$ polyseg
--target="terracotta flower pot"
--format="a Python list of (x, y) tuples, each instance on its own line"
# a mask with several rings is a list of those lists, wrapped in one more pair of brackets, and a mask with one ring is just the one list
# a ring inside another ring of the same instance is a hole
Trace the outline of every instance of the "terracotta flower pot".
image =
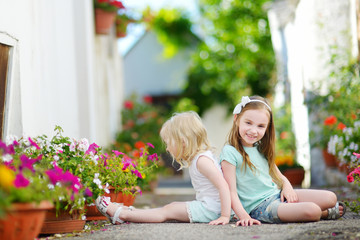
[[(113, 187), (109, 187), (110, 193), (104, 195), (110, 197), (112, 203), (113, 202), (122, 203), (126, 206), (132, 206), (135, 200), (135, 196), (134, 196), (130, 194), (125, 194), (121, 192), (115, 193), (115, 189)], [(97, 206), (91, 205), (93, 206), (86, 206), (86, 219), (87, 221), (98, 220), (106, 220), (107, 218), (100, 213), (96, 207)]]
[(54, 206), (50, 202), (46, 201), (42, 201), (39, 205), (32, 203), (21, 203), (13, 204), (10, 209), (7, 213), (4, 218), (0, 219), (0, 239), (9, 240), (15, 240), (19, 239), (24, 240), (30, 239), (32, 240), (37, 237), (43, 224), (45, 217), (46, 211)]
[(40, 232), (42, 234), (68, 233), (76, 231), (82, 231), (86, 222), (86, 221), (81, 219), (81, 215), (79, 211), (75, 211), (70, 214), (68, 211), (62, 210), (60, 210), (57, 214), (55, 208), (51, 208), (53, 209), (49, 209), (46, 213), (45, 220)]
[(115, 22), (116, 12), (108, 12), (98, 8), (96, 9), (95, 10), (95, 26), (96, 34), (109, 34), (110, 31)]
[(322, 152), (324, 160), (326, 166), (331, 167), (337, 167), (337, 161), (335, 156), (329, 153), (328, 152), (326, 149), (323, 149)]
[(288, 179), (293, 186), (301, 185), (303, 180), (304, 180), (305, 172), (303, 168), (294, 168), (292, 169), (287, 169), (283, 171), (283, 175)]

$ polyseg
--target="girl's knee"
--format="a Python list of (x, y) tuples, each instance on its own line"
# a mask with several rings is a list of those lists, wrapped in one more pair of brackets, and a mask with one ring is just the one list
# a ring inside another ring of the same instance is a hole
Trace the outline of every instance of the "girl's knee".
[(326, 198), (329, 202), (330, 207), (331, 206), (335, 206), (336, 202), (337, 202), (337, 198), (336, 194), (330, 191), (328, 191), (327, 194)]
[(319, 221), (321, 217), (322, 211), (320, 207), (317, 204), (313, 203), (309, 203), (307, 207), (305, 209), (304, 207), (304, 212), (303, 212), (305, 220), (310, 221)]

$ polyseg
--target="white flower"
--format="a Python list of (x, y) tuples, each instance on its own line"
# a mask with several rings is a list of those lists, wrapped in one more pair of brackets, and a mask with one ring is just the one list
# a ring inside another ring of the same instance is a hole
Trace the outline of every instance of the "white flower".
[(86, 138), (82, 138), (80, 141), (79, 145), (78, 147), (80, 151), (85, 152), (87, 151), (89, 147), (89, 143), (87, 139)]
[(69, 147), (70, 151), (75, 152), (76, 148), (76, 143), (74, 140), (70, 145)]
[(56, 155), (53, 157), (55, 161), (58, 161), (60, 159), (58, 155)]
[(6, 144), (8, 145), (13, 144), (14, 141), (18, 141), (18, 137), (14, 135), (8, 135), (6, 138)]
[(13, 155), (7, 154), (5, 155), (3, 155), (2, 159), (3, 157), (3, 162), (9, 162), (13, 159), (12, 156)]
[(109, 188), (108, 190), (109, 185), (107, 182), (104, 189), (105, 192), (109, 194), (110, 193)]

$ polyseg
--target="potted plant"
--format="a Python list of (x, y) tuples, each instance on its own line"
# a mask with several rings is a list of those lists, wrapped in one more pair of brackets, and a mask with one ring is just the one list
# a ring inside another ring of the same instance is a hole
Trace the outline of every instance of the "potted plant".
[(115, 0), (93, 0), (95, 13), (95, 21), (96, 33), (99, 34), (107, 34), (109, 33), (111, 28), (115, 22), (115, 18), (118, 10), (124, 8), (124, 7), (121, 1)]
[(126, 36), (127, 34), (127, 28), (130, 23), (134, 23), (135, 21), (134, 19), (130, 17), (125, 13), (124, 12), (122, 13), (118, 13), (116, 16), (115, 22), (116, 34), (117, 38), (121, 38)]
[[(152, 102), (153, 99), (149, 96), (146, 96), (142, 99), (138, 99), (137, 95), (134, 95), (124, 101), (124, 107), (121, 113), (122, 119), (122, 130), (116, 134), (115, 141), (110, 148), (124, 153), (130, 158), (137, 159), (139, 155), (139, 151), (142, 146), (147, 145), (144, 143), (151, 143), (155, 148), (149, 147), (147, 149), (150, 155), (154, 153), (154, 149), (158, 153), (162, 154), (162, 153), (166, 152), (162, 141), (159, 135), (161, 127), (165, 120), (165, 111), (159, 106), (155, 106)], [(170, 167), (166, 169), (165, 165), (164, 158), (161, 158), (162, 161), (158, 162), (158, 167), (152, 169), (146, 179), (140, 180), (140, 187), (144, 190), (150, 190), (150, 183), (156, 180), (158, 175), (171, 171)], [(168, 160), (170, 161), (169, 165), (171, 166), (172, 160)]]
[[(353, 152), (353, 156), (355, 157), (354, 166), (355, 166), (353, 170), (347, 175), (347, 180), (349, 183), (353, 183), (358, 185), (359, 188), (360, 186), (360, 151), (356, 151), (358, 152)], [(360, 212), (360, 197), (359, 195), (357, 201), (348, 202), (348, 201), (345, 202), (347, 206), (351, 209), (351, 211), (358, 213)]]
[[(76, 184), (79, 184), (77, 178), (73, 175), (65, 172), (58, 167), (45, 167), (41, 164), (44, 159), (42, 155), (28, 154), (40, 149), (38, 145), (30, 138), (24, 138), (19, 141), (15, 140), (8, 144), (0, 142), (0, 201), (0, 222), (3, 227), (0, 230), (0, 239), (34, 239), (39, 233), (44, 221), (46, 211), (54, 206), (51, 204), (55, 202), (60, 198), (69, 195), (69, 192), (73, 192)], [(76, 191), (73, 195), (74, 200), (81, 198)], [(58, 173), (55, 178), (55, 172)]]
[(276, 124), (275, 130), (276, 136), (276, 153), (275, 162), (282, 174), (287, 177), (291, 184), (296, 185), (301, 185), (302, 181), (303, 181), (305, 172), (303, 167), (296, 161), (296, 146), (295, 137), (292, 128), (291, 115), (291, 111), (290, 104), (286, 104), (281, 107), (274, 110), (274, 116)]
[[(134, 203), (136, 195), (142, 193), (142, 183), (148, 181), (153, 174), (153, 170), (157, 167), (158, 157), (156, 153), (150, 155), (148, 148), (154, 148), (150, 142), (141, 146), (138, 151), (133, 151), (127, 154), (113, 149), (109, 154), (105, 153), (98, 161), (98, 176), (99, 181), (106, 185), (109, 190), (105, 195), (110, 197), (112, 202), (117, 202), (122, 203), (126, 206), (130, 206)], [(93, 203), (87, 206), (87, 219), (90, 220), (107, 220), (96, 208)]]
[(358, 163), (358, 159), (353, 153), (358, 151), (360, 148), (360, 121), (355, 121), (352, 125), (348, 127), (344, 127), (341, 132), (330, 137), (328, 145), (328, 152), (336, 156), (339, 161), (340, 169), (348, 173), (351, 168), (357, 167)]
[[(354, 122), (359, 119), (360, 109), (360, 103), (358, 100), (358, 94), (360, 90), (359, 65), (357, 62), (346, 66), (340, 67), (331, 66), (333, 70), (329, 76), (327, 81), (335, 83), (330, 86), (327, 94), (323, 95), (316, 95), (315, 93), (313, 97), (307, 99), (307, 103), (312, 114), (317, 117), (319, 121), (315, 121), (315, 125), (314, 129), (318, 128), (320, 131), (311, 133), (310, 137), (315, 146), (319, 146), (323, 151), (324, 160), (326, 165), (332, 167), (336, 167), (336, 158), (328, 152), (328, 143), (331, 136), (341, 134), (342, 130), (347, 126), (353, 126)], [(334, 60), (338, 56), (333, 56)], [(332, 158), (328, 158), (329, 155)]]

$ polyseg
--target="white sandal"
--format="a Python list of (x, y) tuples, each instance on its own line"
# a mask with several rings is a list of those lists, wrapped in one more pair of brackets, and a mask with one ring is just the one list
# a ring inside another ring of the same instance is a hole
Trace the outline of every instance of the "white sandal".
[[(346, 207), (344, 203), (342, 202), (337, 202), (335, 206), (332, 208), (328, 208), (328, 217), (325, 219), (334, 220), (344, 216), (346, 212)], [(339, 210), (339, 205), (343, 207), (343, 213), (344, 214), (340, 215)]]
[[(116, 222), (123, 223), (125, 222), (119, 218), (120, 212), (122, 211), (123, 205), (123, 204), (110, 201), (110, 197), (100, 196), (96, 199), (95, 204), (96, 206), (99, 211), (105, 216), (109, 219), (112, 224), (116, 224)], [(112, 203), (118, 206), (118, 207), (113, 217), (107, 214), (107, 210), (108, 206), (111, 202)], [(131, 211), (135, 210), (136, 209), (132, 206), (130, 206), (127, 208)]]

